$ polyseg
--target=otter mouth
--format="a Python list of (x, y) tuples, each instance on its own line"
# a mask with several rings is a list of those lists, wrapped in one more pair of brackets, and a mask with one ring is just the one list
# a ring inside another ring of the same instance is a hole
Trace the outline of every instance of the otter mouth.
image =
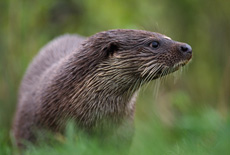
[(191, 60), (189, 58), (188, 60), (184, 60), (177, 62), (179, 63), (174, 64), (173, 69), (175, 69), (175, 71), (184, 66)]
[(178, 70), (190, 62), (191, 58), (190, 56), (190, 58), (178, 61), (177, 63), (173, 64), (170, 65), (157, 63), (153, 65), (153, 66), (152, 68), (150, 64), (150, 67), (146, 67), (144, 71), (142, 73), (142, 77), (146, 82), (154, 80), (165, 76), (174, 72)]
[(155, 79), (165, 76), (178, 70), (182, 67), (189, 63), (189, 62), (191, 59), (191, 58), (187, 60), (178, 61), (180, 62), (176, 63), (171, 67), (167, 66), (165, 67), (163, 67), (157, 72), (156, 76), (153, 77), (153, 79)]

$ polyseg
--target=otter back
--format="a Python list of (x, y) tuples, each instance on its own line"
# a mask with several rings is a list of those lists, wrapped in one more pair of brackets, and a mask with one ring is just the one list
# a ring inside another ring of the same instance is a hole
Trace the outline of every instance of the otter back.
[(21, 84), (19, 94), (17, 110), (13, 127), (15, 137), (18, 145), (22, 145), (19, 139), (23, 139), (33, 141), (35, 138), (31, 131), (36, 122), (35, 117), (37, 111), (38, 113), (38, 107), (35, 101), (35, 94), (39, 88), (39, 86), (42, 82), (41, 79), (44, 74), (49, 74), (47, 71), (54, 65), (58, 63), (60, 60), (64, 58), (69, 54), (74, 51), (78, 51), (78, 50), (85, 38), (77, 35), (64, 35), (56, 38), (44, 47), (41, 50), (38, 54), (33, 60), (26, 72)]

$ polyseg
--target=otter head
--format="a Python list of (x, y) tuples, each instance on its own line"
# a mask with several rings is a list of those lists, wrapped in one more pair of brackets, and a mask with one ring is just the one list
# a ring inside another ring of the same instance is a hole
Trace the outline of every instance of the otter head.
[[(99, 33), (89, 38), (90, 48), (95, 55), (92, 59), (100, 60), (97, 70), (96, 69), (97, 77), (101, 78), (106, 83), (110, 83), (110, 87), (114, 89), (117, 83), (120, 89), (123, 86), (128, 88), (129, 87), (136, 84), (138, 85), (158, 78), (164, 76), (177, 70), (181, 67), (188, 63), (192, 56), (192, 48), (188, 44), (175, 41), (168, 37), (164, 35), (157, 33), (145, 31), (137, 30), (121, 30), (112, 30)], [(99, 56), (100, 54), (100, 59), (96, 58)]]

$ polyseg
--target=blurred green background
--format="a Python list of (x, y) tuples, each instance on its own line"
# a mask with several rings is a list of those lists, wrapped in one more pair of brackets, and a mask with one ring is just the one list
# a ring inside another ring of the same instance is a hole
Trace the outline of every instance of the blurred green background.
[[(171, 76), (165, 80), (160, 84), (160, 88), (156, 94), (156, 81), (141, 90), (138, 100), (135, 119), (136, 133), (130, 150), (130, 154), (173, 154), (177, 155), (200, 154), (230, 154), (230, 81), (230, 1), (226, 0), (135, 0), (62, 0), (0, 0), (0, 7), (1, 11), (0, 16), (0, 154), (16, 154), (15, 149), (12, 145), (10, 139), (10, 128), (17, 101), (17, 92), (21, 80), (28, 65), (40, 48), (53, 38), (66, 33), (77, 33), (85, 36), (89, 36), (101, 31), (120, 28), (133, 29), (141, 29), (163, 33), (175, 40), (185, 42), (191, 45), (194, 53), (192, 62), (183, 70), (182, 74), (175, 76)], [(74, 143), (56, 149), (47, 148), (34, 149), (28, 152), (28, 154), (41, 154), (48, 150), (52, 154), (80, 154), (79, 150), (83, 151), (88, 147), (82, 147), (76, 148)], [(93, 148), (95, 154), (97, 149)]]

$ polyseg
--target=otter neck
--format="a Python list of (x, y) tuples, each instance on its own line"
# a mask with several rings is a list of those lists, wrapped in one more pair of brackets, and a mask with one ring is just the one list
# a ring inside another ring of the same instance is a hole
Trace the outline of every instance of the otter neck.
[[(99, 73), (97, 69), (93, 75), (94, 76), (89, 76), (77, 87), (80, 88), (75, 90), (71, 99), (74, 101), (75, 106), (79, 106), (78, 103), (82, 101), (82, 109), (85, 113), (83, 117), (86, 117), (88, 122), (84, 122), (83, 126), (90, 126), (94, 128), (98, 128), (98, 126), (103, 127), (101, 126), (109, 127), (110, 125), (119, 124), (128, 117), (133, 116), (134, 108), (134, 104), (131, 100), (135, 91), (139, 88), (134, 86), (138, 84), (134, 80), (130, 80), (130, 78), (124, 76), (123, 78), (115, 78), (112, 76), (108, 76), (108, 73), (100, 72)], [(103, 125), (102, 125), (105, 120), (107, 122)]]
[[(128, 74), (123, 74), (122, 70), (110, 68), (110, 70), (108, 70), (104, 67), (99, 66), (93, 73), (94, 74), (89, 74), (80, 85), (80, 90), (78, 89), (75, 93), (73, 93), (77, 95), (72, 97), (76, 99), (81, 98), (80, 94), (81, 95), (84, 94), (84, 97), (87, 98), (87, 103), (84, 104), (90, 104), (102, 109), (104, 109), (100, 112), (106, 114), (113, 113), (119, 113), (121, 116), (121, 113), (125, 112), (126, 108), (129, 106), (128, 104), (136, 90), (140, 87), (140, 82), (138, 78), (135, 78)], [(113, 70), (117, 70), (114, 73)]]
[[(66, 58), (57, 66), (58, 70), (56, 75), (50, 83), (52, 84), (45, 90), (48, 92), (53, 92), (48, 96), (44, 94), (42, 98), (42, 102), (45, 102), (43, 109), (50, 109), (50, 106), (55, 106), (62, 109), (62, 113), (60, 115), (60, 111), (51, 113), (45, 113), (49, 110), (44, 110), (43, 118), (55, 118), (54, 123), (57, 122), (60, 117), (76, 119), (77, 123), (84, 128), (90, 128), (98, 126), (104, 119), (108, 119), (108, 122), (119, 124), (123, 120), (133, 114), (134, 104), (130, 105), (130, 101), (134, 93), (139, 87), (139, 83), (136, 77), (124, 73), (124, 68), (112, 68), (109, 66), (106, 67), (102, 65), (105, 60), (103, 54), (99, 55), (92, 52), (81, 51), (77, 54), (73, 53)], [(46, 116), (44, 115), (53, 115), (51, 116)]]

